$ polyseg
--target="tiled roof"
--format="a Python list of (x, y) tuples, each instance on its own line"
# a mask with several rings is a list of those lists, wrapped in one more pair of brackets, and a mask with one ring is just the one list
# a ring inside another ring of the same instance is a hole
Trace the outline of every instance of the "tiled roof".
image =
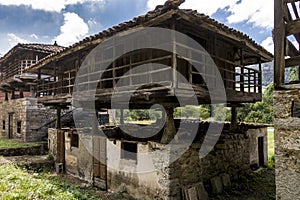
[(235, 41), (240, 41), (245, 43), (253, 47), (254, 49), (267, 57), (267, 59), (271, 61), (273, 55), (264, 48), (258, 44), (247, 35), (239, 31), (220, 23), (206, 15), (198, 13), (197, 10), (187, 9), (180, 9), (177, 7), (179, 6), (169, 2), (175, 2), (179, 1), (183, 2), (183, 0), (169, 0), (163, 5), (159, 5), (152, 11), (150, 11), (144, 15), (136, 17), (129, 21), (121, 23), (120, 24), (107, 29), (97, 34), (88, 37), (60, 51), (58, 51), (48, 56), (41, 60), (35, 65), (31, 66), (34, 68), (39, 65), (40, 62), (45, 61), (49, 58), (54, 59), (55, 55), (59, 57), (61, 53), (65, 53), (72, 52), (74, 48), (88, 45), (86, 44), (94, 41), (108, 38), (120, 32), (125, 31), (131, 28), (142, 26), (146, 23), (154, 20), (158, 17), (168, 13), (172, 14), (181, 15), (186, 15), (191, 18), (195, 21), (208, 24), (211, 29), (215, 31), (217, 30), (219, 34), (229, 35), (234, 36)]
[(1, 56), (0, 61), (5, 59), (13, 54), (19, 49), (24, 49), (29, 50), (42, 52), (50, 54), (61, 51), (65, 48), (61, 46), (59, 46), (56, 44), (53, 45), (49, 44), (42, 44), (36, 43), (24, 44), (20, 43), (15, 46), (7, 53), (2, 57)]

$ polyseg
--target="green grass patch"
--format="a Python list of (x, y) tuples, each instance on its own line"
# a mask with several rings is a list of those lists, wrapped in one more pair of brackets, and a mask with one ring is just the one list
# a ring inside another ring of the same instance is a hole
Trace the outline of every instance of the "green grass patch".
[(3, 165), (0, 165), (0, 199), (11, 200), (20, 199), (24, 200), (29, 199), (45, 199), (49, 200), (56, 199), (68, 200), (83, 199), (99, 199), (99, 196), (95, 196), (92, 192), (85, 189), (80, 188), (80, 186), (73, 186), (69, 184), (58, 176), (51, 174), (53, 173), (47, 172), (36, 173), (33, 171), (28, 171), (16, 166), (12, 164), (7, 164)]
[(274, 145), (274, 128), (268, 128), (268, 153), (269, 163), (269, 167), (273, 167), (275, 166), (274, 155), (275, 150)]
[(0, 141), (0, 150), (5, 149), (19, 148), (23, 148), (32, 147), (40, 145), (39, 143), (29, 142), (22, 142), (17, 140), (13, 140), (5, 139), (1, 138)]

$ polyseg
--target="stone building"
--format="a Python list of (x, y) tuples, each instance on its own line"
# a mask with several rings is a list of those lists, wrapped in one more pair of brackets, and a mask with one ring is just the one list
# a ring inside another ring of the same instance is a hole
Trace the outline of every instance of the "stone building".
[(300, 119), (299, 121), (300, 113), (299, 114), (300, 107), (300, 75), (296, 80), (285, 83), (286, 69), (292, 67), (296, 67), (299, 76), (299, 66), (300, 62), (299, 57), (300, 32), (299, 13), (295, 5), (299, 5), (299, 1), (283, 1), (275, 0), (275, 10), (274, 43), (275, 47), (274, 64), (274, 78), (275, 82), (274, 103), (275, 144), (276, 178), (277, 199), (285, 200), (294, 199), (299, 199), (300, 191)]
[(40, 104), (38, 105), (35, 90), (35, 84), (33, 81), (37, 75), (25, 73), (25, 70), (32, 65), (36, 63), (41, 59), (55, 52), (57, 52), (63, 49), (62, 47), (56, 45), (34, 44), (18, 44), (2, 57), (0, 59), (0, 94), (0, 107), (1, 137), (20, 139), (24, 141), (39, 141), (48, 134), (45, 132), (38, 129), (51, 120), (53, 120), (54, 112)]
[[(56, 107), (58, 117), (63, 110), (72, 107), (76, 128), (62, 128), (59, 116), (57, 120), (57, 127), (49, 130), (48, 136), (49, 148), (55, 159), (57, 170), (66, 172), (107, 190), (126, 190), (139, 199), (207, 199), (207, 191), (217, 193), (230, 186), (230, 181), (235, 179), (254, 168), (267, 165), (267, 130), (265, 126), (238, 124), (236, 109), (244, 103), (254, 103), (262, 99), (261, 63), (272, 61), (272, 55), (244, 34), (228, 27), (196, 11), (177, 8), (181, 1), (167, 1), (165, 5), (159, 6), (154, 10), (85, 39), (67, 48), (44, 59), (29, 68), (26, 72), (37, 73), (37, 100), (47, 106)], [(231, 107), (232, 118), (230, 124), (179, 119), (174, 119), (173, 112), (175, 107), (193, 104), (189, 101), (194, 96), (199, 104), (210, 104), (213, 100), (210, 95), (220, 93), (220, 88), (214, 87), (208, 92), (210, 84), (216, 86), (219, 81), (224, 85), (226, 100), (217, 95), (216, 103), (221, 103)], [(125, 123), (122, 114), (127, 103), (131, 109), (148, 109), (157, 104), (162, 105), (160, 112), (161, 118), (149, 126), (137, 126)], [(98, 125), (96, 113), (106, 109), (120, 109), (120, 125)], [(188, 36), (204, 49), (198, 49), (184, 43), (190, 39), (177, 37), (175, 31)], [(212, 151), (205, 157), (199, 156), (203, 146)], [(158, 27), (158, 38), (150, 34), (153, 29), (142, 29), (148, 27)], [(139, 44), (149, 41), (157, 46), (140, 48)], [(217, 145), (205, 145), (206, 141), (214, 140), (217, 135)], [(142, 32), (142, 37), (138, 37), (131, 43), (131, 36)], [(109, 64), (105, 70), (96, 69), (98, 65)], [(116, 95), (116, 105), (111, 105), (112, 95)], [(134, 69), (145, 65), (149, 67), (139, 71)], [(171, 47), (173, 51), (163, 50), (164, 45)], [(100, 45), (105, 46), (99, 51), (92, 50)], [(181, 82), (180, 76), (188, 80), (188, 84)], [(129, 102), (124, 99), (128, 94), (132, 94)], [(258, 70), (250, 67), (258, 64)], [(217, 127), (222, 127), (218, 136)], [(166, 44), (159, 41), (166, 38)], [(186, 89), (189, 84), (193, 90)], [(176, 98), (184, 100), (182, 104)], [(86, 74), (79, 74), (82, 69)], [(200, 70), (195, 69), (199, 63)], [(89, 60), (90, 55), (96, 55)], [(173, 72), (178, 71), (180, 75)], [(127, 44), (130, 48), (126, 49)], [(155, 135), (150, 134), (154, 131)]]

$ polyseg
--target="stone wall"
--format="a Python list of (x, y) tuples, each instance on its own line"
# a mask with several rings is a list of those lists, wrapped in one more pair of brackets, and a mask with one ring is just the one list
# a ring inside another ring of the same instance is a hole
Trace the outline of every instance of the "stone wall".
[[(52, 110), (42, 105), (37, 103), (37, 98), (24, 98), (20, 99), (16, 99), (2, 102), (0, 105), (1, 112), (0, 117), (2, 137), (8, 137), (9, 127), (9, 113), (13, 113), (12, 116), (11, 127), (12, 125), (12, 138), (19, 138), (25, 141), (40, 141), (44, 139), (47, 135), (47, 131), (36, 131), (34, 130), (45, 124), (51, 120), (55, 119), (55, 110)], [(17, 123), (19, 120), (21, 123), (21, 133), (17, 133)], [(3, 130), (2, 124), (5, 119), (5, 130)]]
[[(228, 177), (229, 181), (238, 179), (239, 176), (250, 172), (250, 165), (258, 161), (257, 143), (257, 139), (260, 135), (264, 137), (267, 142), (267, 128), (249, 129), (246, 134), (223, 133), (213, 150), (205, 157), (200, 160), (199, 153), (201, 146), (201, 142), (196, 142), (192, 144), (186, 152), (179, 157), (179, 159), (170, 164), (170, 157), (171, 147), (156, 142), (138, 143), (138, 154), (136, 163), (121, 159), (120, 152), (115, 152), (108, 148), (108, 162), (110, 166), (115, 166), (112, 168), (108, 168), (108, 183), (109, 189), (116, 190), (120, 190), (120, 187), (127, 190), (131, 194), (139, 199), (145, 199), (146, 197), (150, 199), (182, 199), (182, 190), (188, 189), (197, 185), (205, 185), (206, 190), (211, 193), (216, 192), (222, 192), (215, 188), (215, 183), (211, 183), (217, 178), (221, 181), (224, 177)], [(121, 141), (110, 142), (109, 146), (113, 146), (121, 150)], [(171, 156), (177, 156), (174, 154), (184, 151), (183, 147), (177, 146), (175, 152), (172, 152)], [(135, 173), (140, 169), (146, 169), (149, 168), (149, 172), (139, 173)], [(152, 153), (151, 157), (144, 154), (145, 152)], [(268, 160), (266, 152), (265, 154), (265, 163)], [(153, 166), (154, 170), (153, 172), (149, 166)], [(110, 155), (112, 151), (114, 155)]]
[(276, 189), (277, 199), (282, 200), (299, 199), (300, 193), (300, 119), (298, 118), (292, 117), (292, 101), (300, 102), (300, 85), (297, 89), (292, 90), (276, 91), (274, 93), (274, 113), (275, 135), (275, 154), (276, 176)]

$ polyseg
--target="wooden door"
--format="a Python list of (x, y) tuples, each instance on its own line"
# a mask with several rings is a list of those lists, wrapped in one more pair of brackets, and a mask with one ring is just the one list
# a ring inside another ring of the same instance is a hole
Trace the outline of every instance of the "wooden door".
[(94, 185), (103, 189), (107, 190), (107, 164), (106, 166), (107, 158), (106, 141), (106, 137), (96, 136), (94, 136), (93, 139), (93, 173)]

